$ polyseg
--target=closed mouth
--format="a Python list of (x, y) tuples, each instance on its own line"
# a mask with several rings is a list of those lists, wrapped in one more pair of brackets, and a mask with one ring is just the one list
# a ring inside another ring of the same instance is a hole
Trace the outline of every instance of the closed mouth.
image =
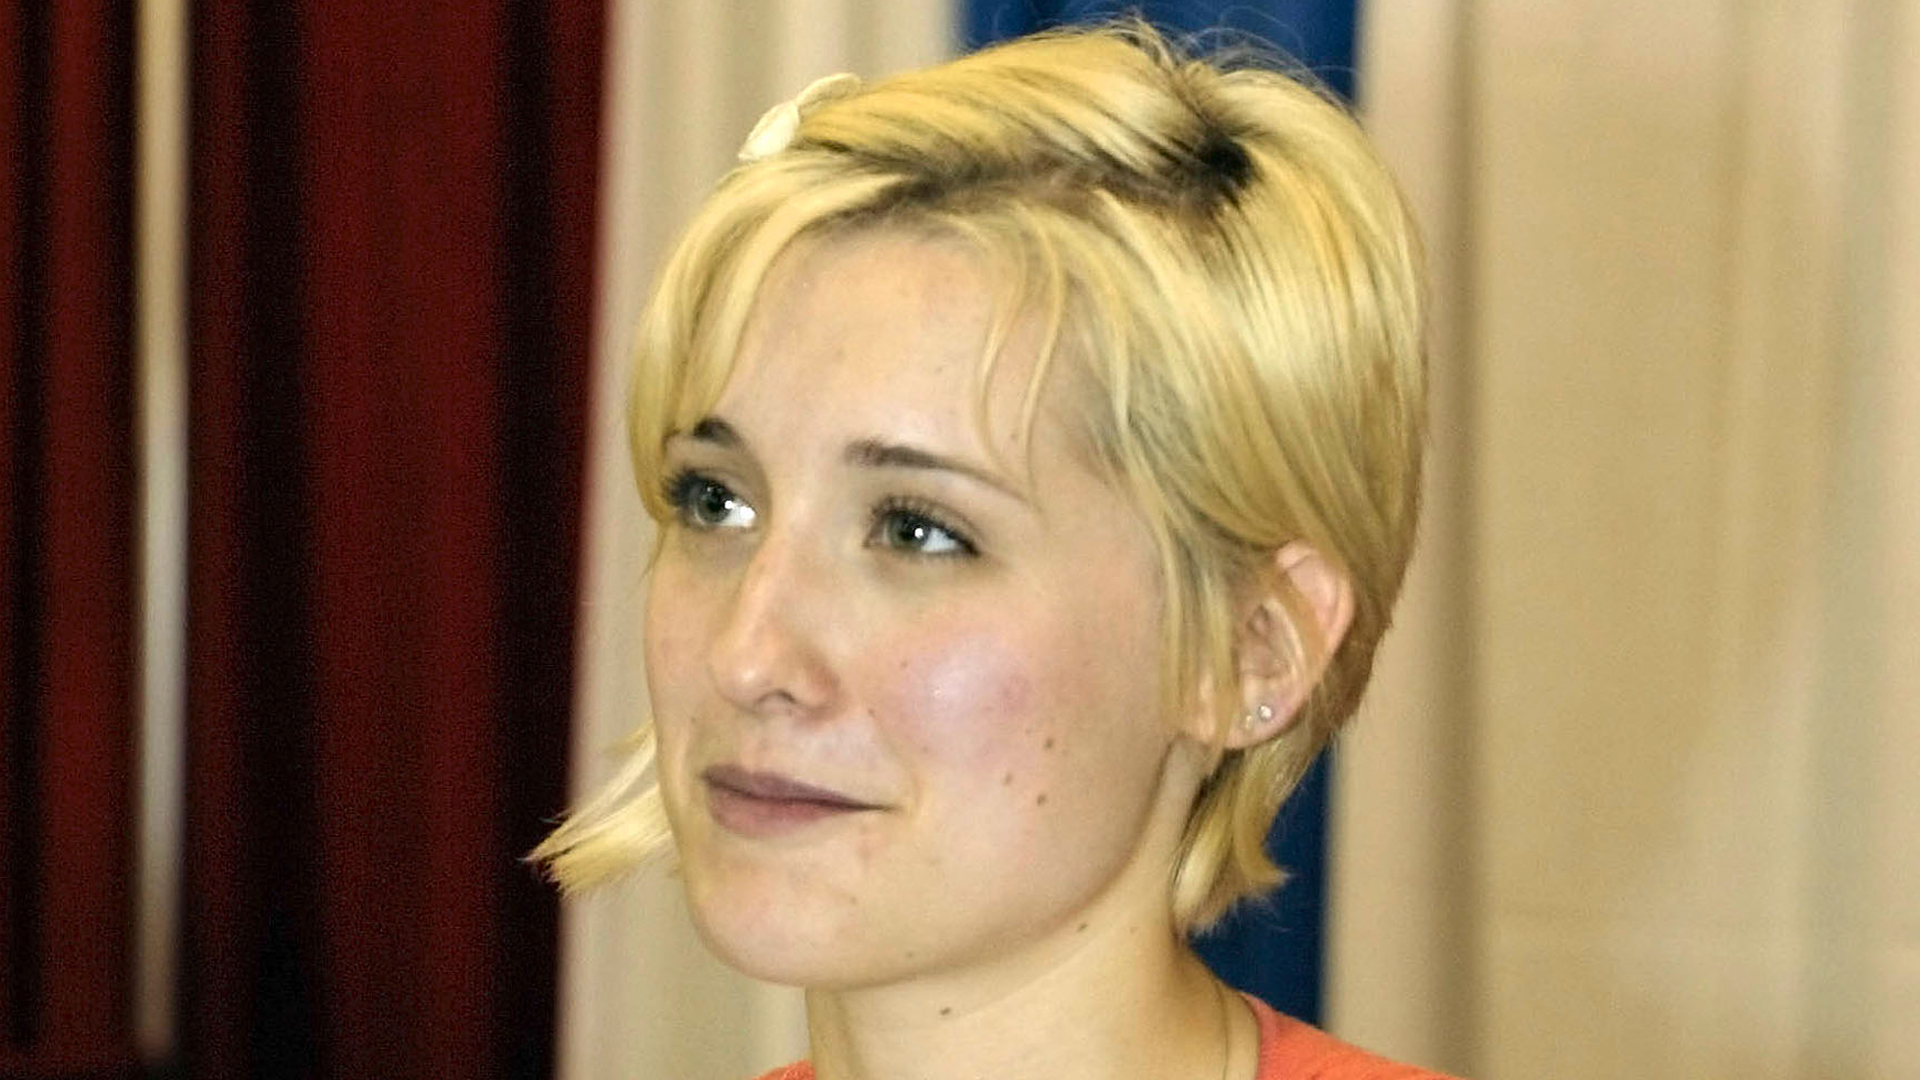
[(854, 810), (878, 809), (878, 805), (865, 802), (834, 790), (804, 783), (778, 774), (752, 771), (736, 765), (714, 765), (703, 771), (702, 779), (711, 786), (732, 794), (768, 801), (813, 804), (830, 808)]

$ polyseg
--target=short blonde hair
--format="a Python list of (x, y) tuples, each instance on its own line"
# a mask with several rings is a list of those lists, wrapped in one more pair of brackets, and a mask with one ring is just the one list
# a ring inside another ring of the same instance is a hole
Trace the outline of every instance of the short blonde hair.
[[(868, 227), (908, 228), (956, 238), (978, 247), (1008, 289), (978, 377), (982, 390), (1014, 316), (1039, 316), (1048, 334), (1025, 399), (1028, 424), (1053, 361), (1072, 364), (1091, 401), (1084, 434), (1097, 459), (1135, 499), (1155, 538), (1161, 563), (1168, 709), (1191, 707), (1201, 686), (1238, 687), (1233, 656), (1242, 597), (1285, 543), (1302, 540), (1333, 561), (1353, 584), (1353, 623), (1330, 658), (1321, 657), (1312, 614), (1278, 582), (1291, 613), (1295, 664), (1327, 666), (1286, 736), (1224, 756), (1195, 801), (1170, 884), (1176, 926), (1192, 931), (1282, 879), (1263, 847), (1275, 811), (1359, 700), (1405, 571), (1415, 531), (1424, 422), (1423, 288), (1416, 231), (1395, 184), (1350, 115), (1302, 77), (1190, 56), (1139, 21), (1040, 34), (859, 89), (808, 108), (787, 148), (735, 169), (716, 188), (672, 254), (639, 327), (630, 413), (631, 449), (644, 501), (657, 521), (671, 518), (659, 485), (665, 438), (703, 417), (727, 382), (750, 307), (772, 263), (800, 237)], [(536, 852), (569, 889), (616, 877), (672, 843), (650, 774), (650, 723), (615, 781), (571, 816)], [(1212, 694), (1222, 737), (1239, 712), (1238, 691)]]

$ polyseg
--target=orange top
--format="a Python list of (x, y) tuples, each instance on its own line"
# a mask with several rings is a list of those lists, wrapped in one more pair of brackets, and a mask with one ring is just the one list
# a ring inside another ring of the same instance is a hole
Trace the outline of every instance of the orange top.
[(1259, 1065), (1256, 1080), (1449, 1080), (1441, 1074), (1397, 1064), (1343, 1042), (1306, 1023), (1280, 1013), (1255, 997), (1244, 995), (1254, 1011), (1260, 1030)]
[[(1444, 1075), (1394, 1063), (1340, 1041), (1313, 1026), (1281, 1014), (1257, 998), (1244, 994), (1255, 1015), (1259, 1026), (1258, 1080), (1448, 1080)], [(805, 1061), (775, 1069), (760, 1080), (816, 1080), (811, 1066)]]

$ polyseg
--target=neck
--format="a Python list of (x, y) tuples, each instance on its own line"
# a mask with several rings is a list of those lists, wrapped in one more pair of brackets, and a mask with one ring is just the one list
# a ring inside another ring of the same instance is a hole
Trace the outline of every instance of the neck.
[[(807, 999), (813, 1062), (819, 1080), (956, 1080), (990, 1075), (1000, 1080), (1170, 1078), (1213, 1080), (1220, 1075), (1247, 1012), (1237, 998), (1227, 998), (1213, 976), (1171, 932), (1126, 925), (1080, 931), (1084, 943), (1053, 963), (1032, 966), (1014, 962), (960, 976), (921, 979), (912, 984), (851, 991), (809, 991)], [(1250, 1062), (1252, 1050), (1239, 1048), (1232, 1059)]]

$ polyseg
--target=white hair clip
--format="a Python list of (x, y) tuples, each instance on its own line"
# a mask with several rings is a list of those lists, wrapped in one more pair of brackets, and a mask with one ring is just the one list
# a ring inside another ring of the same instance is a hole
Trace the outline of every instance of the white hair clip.
[(796, 134), (804, 110), (822, 102), (850, 95), (861, 87), (861, 80), (857, 75), (841, 72), (814, 80), (790, 100), (777, 104), (765, 112), (744, 141), (738, 152), (738, 159), (744, 163), (756, 162), (784, 150)]

